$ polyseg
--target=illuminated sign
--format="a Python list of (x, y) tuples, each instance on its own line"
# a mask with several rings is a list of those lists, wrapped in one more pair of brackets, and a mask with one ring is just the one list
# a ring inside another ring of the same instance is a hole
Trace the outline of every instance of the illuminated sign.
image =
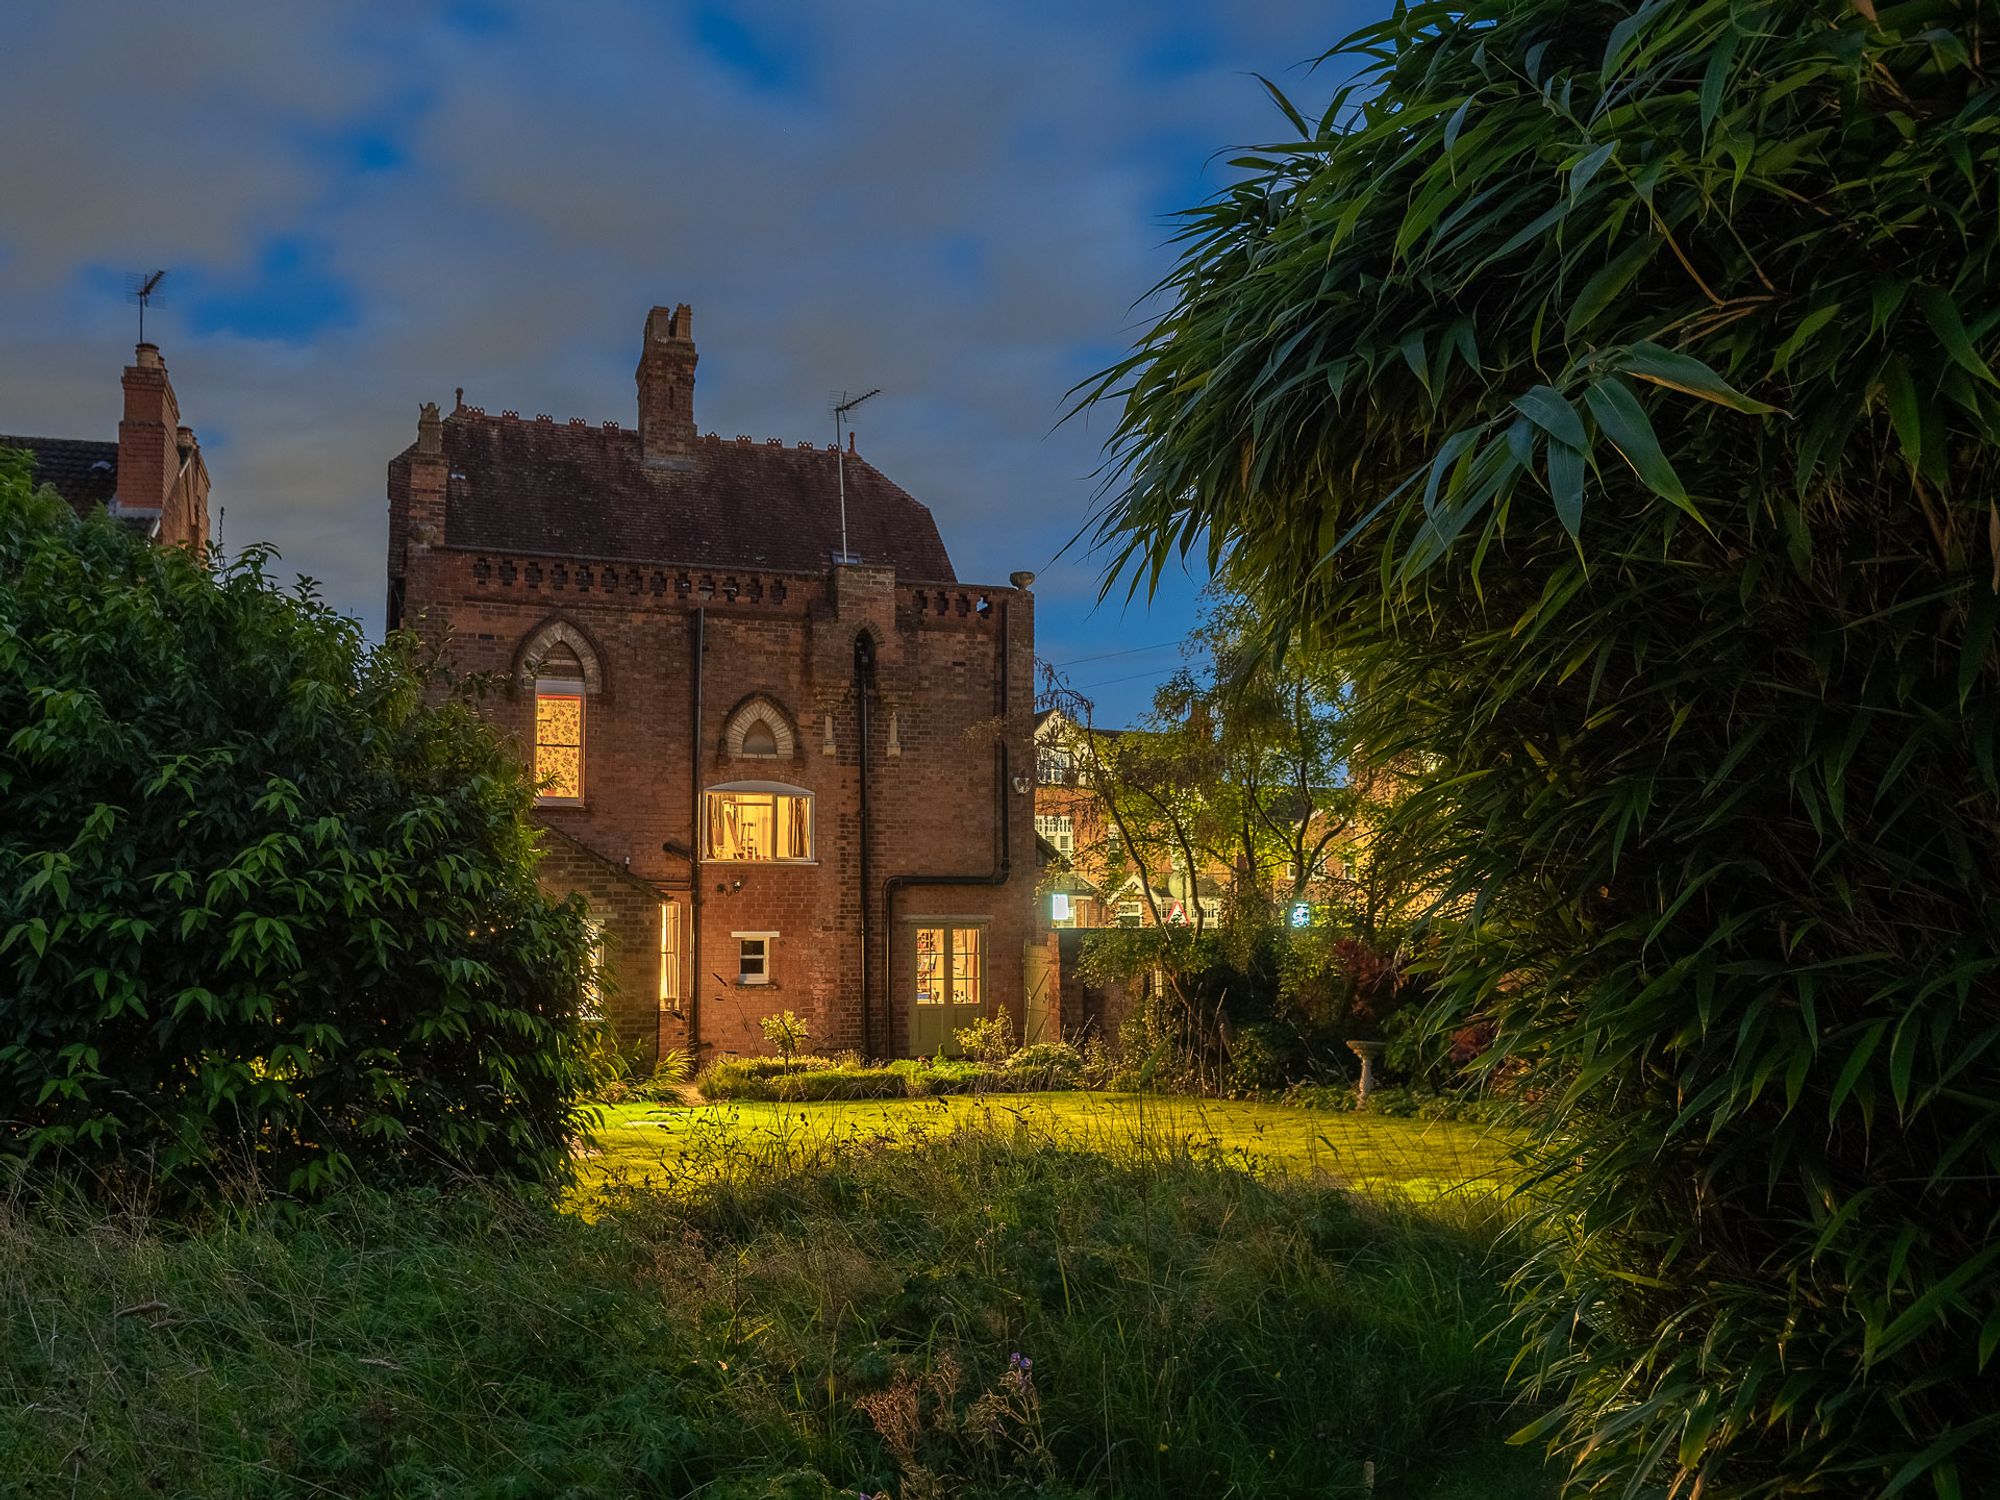
[(1289, 926), (1296, 928), (1310, 927), (1312, 921), (1312, 908), (1309, 903), (1301, 901), (1292, 904), (1289, 911)]

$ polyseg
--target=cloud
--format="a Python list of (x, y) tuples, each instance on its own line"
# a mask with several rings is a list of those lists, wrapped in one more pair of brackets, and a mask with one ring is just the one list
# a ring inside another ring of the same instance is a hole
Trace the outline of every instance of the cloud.
[[(1336, 39), (1324, 7), (1103, 4), (656, 5), (648, 3), (271, 6), (220, 0), (144, 8), (88, 1), (31, 5), (0, 62), (0, 349), (0, 428), (85, 436), (112, 433), (133, 311), (117, 297), (116, 269), (170, 265), (167, 303), (149, 319), (208, 454), (230, 544), (265, 539), (373, 628), (381, 621), (386, 461), (412, 437), (417, 404), (461, 385), (486, 406), (632, 421), (631, 371), (644, 310), (656, 301), (692, 301), (702, 359), (697, 419), (718, 431), (825, 440), (829, 391), (884, 386), (860, 427), (863, 450), (932, 507), (966, 574), (1042, 568), (1087, 515), (1105, 422), (1058, 424), (1066, 391), (1132, 337), (1135, 300), (1171, 263), (1163, 212), (1221, 184), (1215, 150), (1275, 132), (1276, 116), (1250, 72), (1281, 74)], [(1045, 654), (1079, 656), (1174, 634), (1189, 588), (1176, 584), (1164, 621), (1090, 615), (1095, 566), (1074, 558), (1044, 573), (1039, 624)]]

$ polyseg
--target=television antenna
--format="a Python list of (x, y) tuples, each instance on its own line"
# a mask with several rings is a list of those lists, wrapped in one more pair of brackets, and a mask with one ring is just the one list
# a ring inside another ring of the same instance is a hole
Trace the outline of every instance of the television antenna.
[(129, 273), (126, 278), (127, 298), (139, 306), (139, 343), (145, 343), (144, 320), (146, 309), (156, 295), (161, 282), (167, 273), (164, 269), (156, 269), (150, 272)]
[(841, 548), (834, 560), (838, 566), (859, 563), (860, 558), (849, 551), (844, 484), (844, 457), (846, 449), (842, 439), (843, 427), (853, 409), (869, 399), (882, 393), (882, 388), (874, 388), (851, 398), (845, 390), (841, 391), (832, 403), (832, 411), (836, 424), (836, 457), (838, 481), (841, 531)]

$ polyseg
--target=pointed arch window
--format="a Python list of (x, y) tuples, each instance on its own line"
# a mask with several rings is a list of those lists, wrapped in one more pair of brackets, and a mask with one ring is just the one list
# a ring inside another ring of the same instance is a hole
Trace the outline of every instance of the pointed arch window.
[(524, 695), (533, 695), (533, 769), (539, 803), (550, 805), (580, 805), (584, 799), (586, 733), (589, 698), (602, 690), (602, 676), (596, 653), (581, 632), (565, 621), (551, 620), (536, 630), (523, 644), (516, 661), (516, 683)]

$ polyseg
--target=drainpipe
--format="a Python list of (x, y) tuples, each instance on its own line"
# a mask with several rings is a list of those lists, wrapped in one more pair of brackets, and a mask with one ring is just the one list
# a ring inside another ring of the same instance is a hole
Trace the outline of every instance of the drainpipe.
[(871, 735), (870, 692), (874, 683), (875, 658), (873, 640), (865, 632), (857, 634), (854, 645), (853, 687), (857, 710), (859, 815), (858, 838), (858, 897), (860, 940), (860, 977), (862, 1056), (873, 1057), (869, 999), (871, 987), (869, 902), (871, 860), (870, 829), (870, 749)]
[(694, 613), (691, 646), (692, 663), (691, 678), (692, 708), (690, 723), (691, 826), (690, 851), (690, 903), (688, 971), (692, 977), (687, 996), (687, 1026), (689, 1058), (698, 1065), (700, 1048), (701, 933), (702, 879), (700, 859), (703, 831), (702, 745), (703, 673), (705, 654), (705, 607), (698, 607)]
[(935, 887), (1004, 886), (1010, 878), (1011, 870), (1008, 793), (1010, 782), (1007, 718), (1009, 701), (1008, 604), (1002, 601), (997, 629), (999, 662), (997, 706), (1001, 730), (995, 756), (995, 812), (997, 824), (997, 858), (991, 871), (980, 873), (926, 873), (894, 875), (884, 882), (883, 895), (885, 941), (884, 987), (882, 1000), (885, 1038), (893, 1045), (893, 957), (894, 905), (896, 893), (906, 887)]

